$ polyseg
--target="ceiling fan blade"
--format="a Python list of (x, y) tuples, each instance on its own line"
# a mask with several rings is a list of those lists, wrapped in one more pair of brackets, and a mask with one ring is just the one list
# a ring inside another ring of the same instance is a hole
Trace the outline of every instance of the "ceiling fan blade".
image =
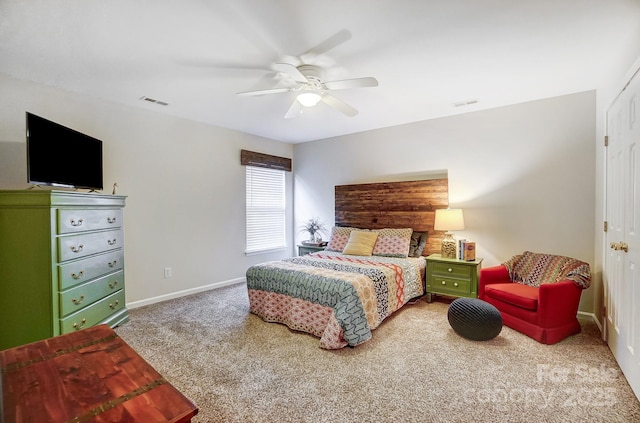
[(271, 94), (289, 92), (295, 90), (292, 88), (273, 88), (271, 89), (267, 89), (248, 91), (235, 93), (238, 95), (243, 96), (259, 96), (267, 94)]
[(323, 54), (330, 50), (347, 41), (351, 39), (352, 36), (349, 30), (343, 29), (311, 49), (304, 53), (299, 56), (302, 57), (310, 55), (315, 56)]
[(274, 70), (285, 73), (292, 77), (296, 81), (302, 83), (308, 83), (309, 81), (298, 69), (297, 67), (291, 64), (287, 63), (274, 63), (273, 66)]
[(298, 116), (302, 113), (303, 107), (297, 100), (294, 100), (294, 101), (284, 116), (284, 118), (294, 118)]
[(321, 101), (339, 110), (347, 116), (352, 117), (358, 114), (358, 111), (341, 100), (331, 95), (325, 93), (322, 96)]
[(378, 86), (378, 82), (375, 78), (371, 77), (365, 77), (361, 78), (358, 78), (343, 80), (332, 81), (324, 82), (324, 86), (329, 90), (344, 89), (350, 88), (373, 87)]

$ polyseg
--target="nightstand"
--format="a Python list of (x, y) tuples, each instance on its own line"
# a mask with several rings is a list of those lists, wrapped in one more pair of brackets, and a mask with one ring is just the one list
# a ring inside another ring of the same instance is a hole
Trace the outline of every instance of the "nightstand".
[(298, 245), (298, 256), (302, 256), (308, 254), (320, 251), (323, 251), (325, 248), (325, 246), (304, 245), (303, 245)]
[(431, 302), (433, 294), (443, 295), (453, 297), (463, 297), (476, 298), (477, 294), (479, 277), (482, 261), (482, 257), (473, 261), (467, 261), (455, 259), (442, 258), (440, 254), (432, 254), (426, 258), (427, 262), (426, 275), (426, 281), (427, 301)]

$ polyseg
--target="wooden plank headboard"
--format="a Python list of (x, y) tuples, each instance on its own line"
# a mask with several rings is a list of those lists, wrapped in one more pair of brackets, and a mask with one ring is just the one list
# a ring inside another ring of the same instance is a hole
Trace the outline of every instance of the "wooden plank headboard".
[(335, 226), (345, 226), (370, 229), (395, 228), (410, 228), (420, 232), (428, 232), (427, 244), (422, 255), (427, 255), (440, 252), (442, 239), (444, 235), (442, 231), (433, 231), (435, 210), (448, 207), (448, 178), (438, 179), (412, 181), (342, 185), (335, 186)]

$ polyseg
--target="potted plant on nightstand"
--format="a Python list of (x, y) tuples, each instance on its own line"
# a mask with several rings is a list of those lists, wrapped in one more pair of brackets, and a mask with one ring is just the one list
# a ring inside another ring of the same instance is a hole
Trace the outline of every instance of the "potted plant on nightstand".
[(326, 234), (326, 228), (322, 222), (317, 218), (310, 218), (305, 224), (301, 226), (300, 232), (305, 233), (303, 232), (309, 233), (310, 237), (309, 240), (303, 241), (301, 242), (305, 245), (322, 245), (322, 238), (320, 234), (322, 233)]

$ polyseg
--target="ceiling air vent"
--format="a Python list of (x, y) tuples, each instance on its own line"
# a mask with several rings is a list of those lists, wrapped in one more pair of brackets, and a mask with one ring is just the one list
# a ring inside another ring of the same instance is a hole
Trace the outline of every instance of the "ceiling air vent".
[(143, 100), (148, 102), (153, 103), (164, 106), (166, 106), (169, 104), (166, 102), (162, 101), (151, 98), (149, 97), (143, 96), (139, 98), (141, 99), (139, 100)]
[(473, 100), (469, 100), (453, 103), (454, 107), (460, 107), (472, 105), (478, 103), (478, 100), (476, 99), (471, 99)]

